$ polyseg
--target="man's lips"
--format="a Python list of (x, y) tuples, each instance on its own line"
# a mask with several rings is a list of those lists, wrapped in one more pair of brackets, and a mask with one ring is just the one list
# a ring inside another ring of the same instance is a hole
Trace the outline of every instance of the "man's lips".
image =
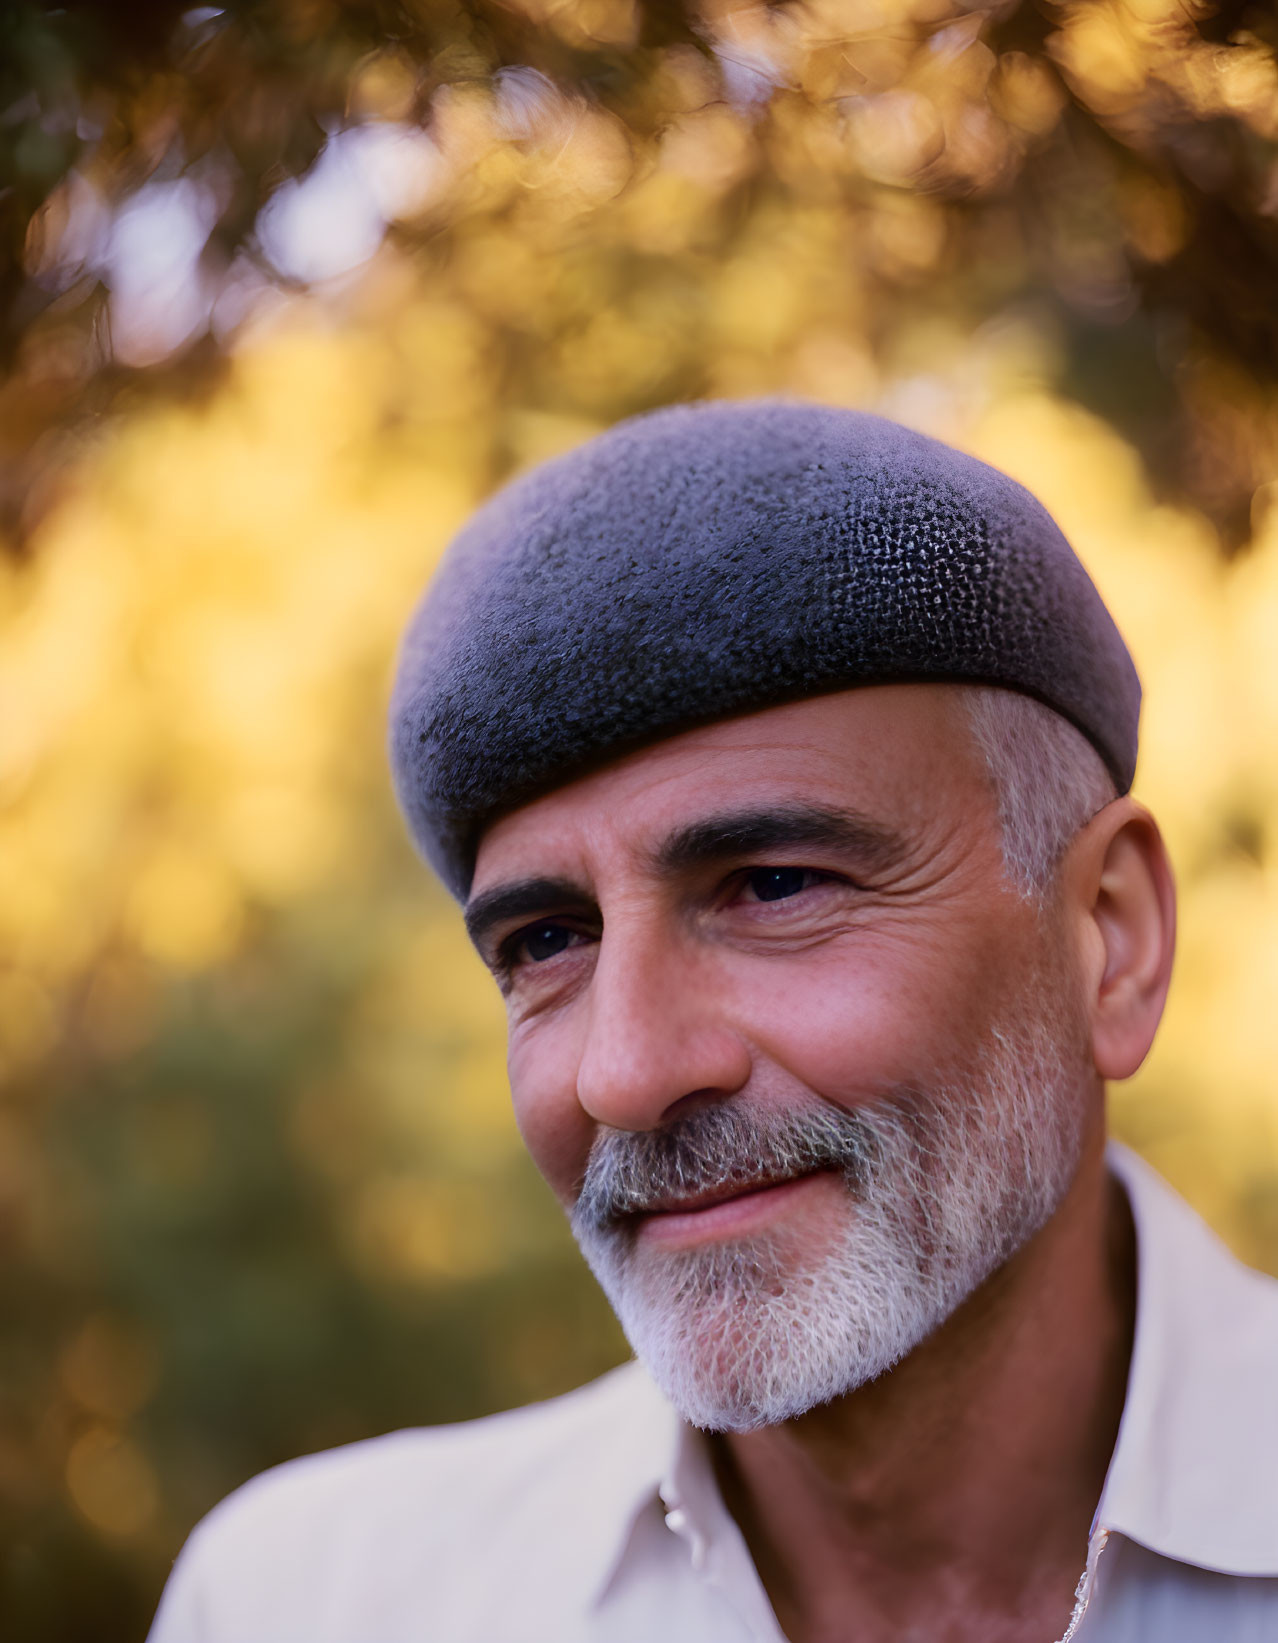
[(815, 1183), (830, 1182), (836, 1172), (824, 1170), (796, 1176), (731, 1183), (702, 1193), (663, 1200), (634, 1214), (633, 1221), (639, 1241), (672, 1248), (689, 1246), (715, 1238), (745, 1234), (815, 1190)]
[(806, 1177), (786, 1175), (758, 1178), (747, 1181), (731, 1181), (692, 1195), (670, 1195), (654, 1201), (633, 1212), (637, 1216), (697, 1213), (723, 1203), (760, 1193)]

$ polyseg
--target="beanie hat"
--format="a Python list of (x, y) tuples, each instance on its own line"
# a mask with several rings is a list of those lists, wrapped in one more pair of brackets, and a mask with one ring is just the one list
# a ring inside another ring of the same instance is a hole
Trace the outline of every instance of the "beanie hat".
[(788, 400), (684, 404), (634, 418), (516, 479), (486, 503), (460, 532), (407, 630), (391, 702), (390, 749), (396, 791), (418, 846), (457, 898), (468, 895), (479, 836), (496, 817), (621, 753), (699, 724), (859, 684), (899, 681), (964, 681), (1006, 686), (1039, 699), (1075, 725), (1093, 744), (1123, 793), (1134, 777), (1141, 688), (1131, 658), (1093, 583), (1046, 510), (1024, 488), (994, 469), (933, 439), (872, 415)]

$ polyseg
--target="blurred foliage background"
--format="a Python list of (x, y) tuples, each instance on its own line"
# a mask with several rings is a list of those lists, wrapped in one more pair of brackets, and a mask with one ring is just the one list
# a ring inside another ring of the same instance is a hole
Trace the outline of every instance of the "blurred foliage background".
[(0, 1635), (54, 1643), (140, 1639), (170, 1560), (195, 1518), (251, 1472), (300, 1452), (404, 1424), (454, 1419), (562, 1390), (623, 1356), (620, 1338), (522, 1152), (507, 1110), (499, 1005), (446, 900), (411, 856), (390, 798), (382, 751), (384, 704), (397, 633), (450, 532), (495, 482), (625, 415), (682, 397), (782, 392), (879, 410), (959, 444), (1026, 481), (1077, 544), (1129, 638), (1148, 691), (1138, 792), (1165, 822), (1184, 894), (1181, 959), (1165, 1030), (1146, 1069), (1115, 1096), (1115, 1121), (1248, 1259), (1278, 1272), (1278, 658), (1278, 25), (1270, 5), (1189, 0), (355, 0), (237, 0), (223, 7), (11, 0), (0, 24), (0, 1082)]

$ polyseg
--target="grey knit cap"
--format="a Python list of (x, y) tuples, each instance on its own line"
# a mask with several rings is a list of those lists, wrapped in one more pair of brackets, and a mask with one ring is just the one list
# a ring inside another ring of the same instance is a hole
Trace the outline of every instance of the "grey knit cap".
[(939, 442), (872, 415), (794, 402), (769, 401), (684, 404), (633, 419), (517, 479), (486, 503), (459, 533), (405, 636), (391, 707), (390, 748), (396, 790), (419, 848), (457, 898), (468, 894), (479, 835), (499, 815), (624, 751), (705, 722), (862, 683), (933, 680), (985, 682), (1021, 690), (1058, 711), (1088, 737), (1125, 793), (1135, 770), (1140, 684), (1127, 649), (1092, 582), (1045, 509), (1019, 483)]

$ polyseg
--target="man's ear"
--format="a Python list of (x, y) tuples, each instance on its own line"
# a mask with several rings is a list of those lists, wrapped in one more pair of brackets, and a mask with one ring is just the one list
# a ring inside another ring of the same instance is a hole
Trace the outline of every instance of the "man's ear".
[(1103, 1080), (1125, 1079), (1134, 1073), (1147, 1055), (1164, 1009), (1174, 954), (1176, 913), (1174, 880), (1161, 834), (1149, 811), (1126, 796), (1104, 807), (1073, 839), (1063, 864), (1062, 885), (1067, 913), (1078, 932), (1095, 1064)]

